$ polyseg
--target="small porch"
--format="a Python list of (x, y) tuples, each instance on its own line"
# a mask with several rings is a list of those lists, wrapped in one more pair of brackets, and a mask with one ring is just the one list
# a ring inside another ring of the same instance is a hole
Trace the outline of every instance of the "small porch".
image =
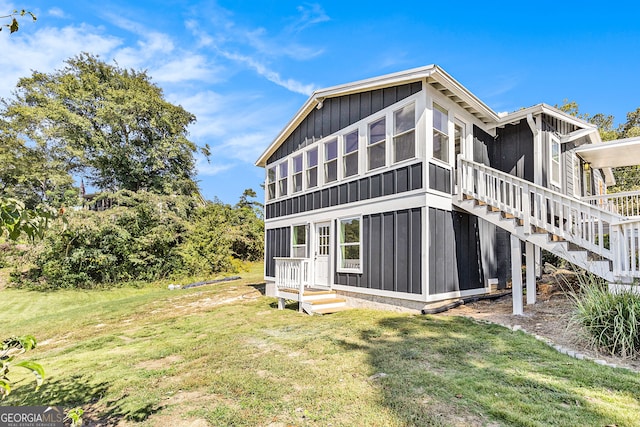
[(275, 295), (278, 300), (278, 309), (284, 309), (286, 300), (295, 301), (298, 303), (298, 311), (307, 313), (311, 315), (316, 314), (328, 314), (340, 311), (346, 309), (346, 299), (338, 297), (335, 291), (322, 287), (316, 286), (310, 278), (315, 277), (312, 273), (312, 260), (308, 258), (284, 257), (275, 257)]

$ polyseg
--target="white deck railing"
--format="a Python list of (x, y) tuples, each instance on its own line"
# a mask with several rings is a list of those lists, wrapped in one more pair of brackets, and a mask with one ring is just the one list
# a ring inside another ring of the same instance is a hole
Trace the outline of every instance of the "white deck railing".
[(562, 194), (484, 165), (459, 157), (458, 162), (458, 197), (461, 201), (465, 195), (494, 207), (517, 218), (528, 232), (533, 226), (560, 237), (613, 262), (615, 276), (623, 278), (640, 277), (640, 263), (638, 262), (640, 219), (629, 221), (619, 214)]
[(288, 289), (296, 290), (299, 294), (300, 298), (303, 294), (304, 287), (309, 284), (309, 259), (305, 258), (293, 258), (275, 257), (275, 284), (278, 291), (285, 291)]
[(623, 192), (594, 196), (584, 197), (582, 200), (592, 205), (627, 218), (636, 217), (640, 217), (640, 191), (632, 191), (628, 192)]

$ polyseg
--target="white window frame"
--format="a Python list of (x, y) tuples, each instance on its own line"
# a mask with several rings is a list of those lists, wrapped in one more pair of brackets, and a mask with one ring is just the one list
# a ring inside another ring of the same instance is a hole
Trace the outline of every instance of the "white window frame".
[[(386, 167), (388, 163), (388, 146), (387, 141), (388, 137), (387, 114), (385, 114), (373, 119), (368, 121), (366, 125), (367, 131), (366, 164), (366, 168), (367, 172), (381, 169)], [(384, 156), (384, 164), (374, 167), (370, 167), (370, 152), (371, 148), (375, 147), (382, 144), (384, 144), (385, 151)], [(384, 138), (371, 144), (371, 125), (382, 120), (383, 120), (385, 128), (385, 134)]]
[[(549, 183), (558, 187), (562, 188), (561, 184), (562, 178), (562, 170), (561, 166), (562, 156), (560, 139), (555, 135), (551, 133), (549, 139)], [(558, 148), (558, 160), (556, 163), (553, 158), (553, 148), (556, 144)], [(557, 180), (553, 178), (554, 172), (554, 166), (557, 166)]]
[[(416, 146), (416, 102), (414, 101), (403, 105), (399, 108), (392, 111), (391, 116), (392, 121), (393, 125), (392, 145), (392, 152), (393, 164), (411, 160), (416, 158), (417, 153)], [(396, 157), (397, 150), (396, 149), (396, 142), (397, 138), (407, 135), (412, 132), (413, 134), (413, 156), (405, 159), (397, 160)], [(413, 127), (397, 134), (395, 134), (397, 125), (396, 120), (396, 114), (402, 110), (413, 105), (414, 116), (413, 119)]]
[[(277, 165), (272, 165), (274, 166), (267, 167), (267, 175), (266, 180), (267, 184), (266, 189), (266, 196), (268, 201), (277, 199), (278, 195), (277, 193), (278, 189), (277, 169)], [(269, 193), (271, 184), (273, 187), (273, 197), (270, 197), (270, 193)], [(272, 178), (271, 180), (270, 172), (273, 171)]]
[[(309, 258), (309, 224), (293, 224), (291, 227), (291, 254), (293, 258)], [(297, 227), (304, 227), (305, 233), (304, 232), (305, 244), (296, 244), (295, 241), (296, 235), (295, 231)], [(295, 256), (295, 249), (304, 247), (304, 257)]]
[[(337, 251), (337, 262), (336, 271), (343, 273), (354, 273), (361, 274), (363, 271), (363, 218), (361, 214), (360, 216), (352, 216), (340, 218), (337, 219), (336, 241)], [(358, 243), (341, 243), (342, 235), (342, 223), (351, 220), (359, 220), (359, 239)], [(342, 248), (345, 246), (357, 246), (359, 247), (359, 251), (358, 268), (342, 267), (343, 261)]]
[[(348, 178), (358, 176), (360, 172), (359, 162), (360, 140), (360, 132), (357, 128), (345, 133), (342, 137), (343, 152), (342, 161), (342, 178)], [(350, 155), (352, 159), (355, 158), (356, 168), (356, 173), (347, 176), (347, 159)], [(356, 149), (350, 152), (347, 152), (347, 137), (354, 134), (355, 134), (356, 140)]]
[[(292, 194), (301, 192), (305, 189), (304, 182), (304, 153), (298, 153), (292, 157), (291, 166), (292, 172), (291, 176), (292, 184), (291, 182)], [(296, 172), (296, 159), (300, 158), (300, 170)], [(300, 189), (296, 191), (296, 179), (299, 179), (300, 185)]]
[(582, 168), (581, 161), (578, 155), (574, 153), (573, 156), (573, 193), (575, 198), (581, 198), (582, 196), (581, 180), (582, 176)]
[[(323, 143), (323, 184), (328, 184), (341, 181), (340, 180), (338, 163), (340, 162), (338, 160), (340, 156), (339, 149), (340, 143), (339, 145), (338, 136), (334, 136)], [(328, 178), (328, 168), (329, 164), (334, 163), (335, 161), (336, 175), (336, 179), (329, 181)], [(336, 147), (336, 155), (333, 159), (328, 159), (328, 154), (327, 146), (331, 143), (335, 143)]]
[[(305, 152), (304, 166), (305, 174), (305, 189), (318, 188), (320, 185), (319, 169), (320, 155), (320, 150), (318, 144), (316, 146), (310, 149)], [(314, 166), (310, 166), (309, 161), (311, 151), (316, 151), (316, 163)], [(315, 169), (316, 178), (314, 186), (310, 186), (309, 181), (310, 173)]]
[[(288, 159), (278, 164), (278, 186), (277, 184), (278, 197), (283, 197), (289, 195), (289, 182), (288, 178), (289, 174), (289, 168)], [(282, 171), (284, 166), (287, 172), (283, 177)], [(284, 183), (284, 192), (282, 191), (283, 187)]]
[[(432, 118), (431, 123), (431, 151), (430, 155), (431, 159), (444, 165), (451, 166), (451, 134), (451, 122), (449, 118), (450, 110), (444, 107), (438, 101), (433, 101), (431, 111)], [(436, 157), (434, 151), (435, 146), (433, 137), (436, 132), (442, 136), (445, 137), (447, 142), (445, 151), (447, 159), (446, 160)], [(445, 129), (446, 129), (446, 133), (435, 127), (435, 111), (437, 110), (445, 116), (446, 120)]]

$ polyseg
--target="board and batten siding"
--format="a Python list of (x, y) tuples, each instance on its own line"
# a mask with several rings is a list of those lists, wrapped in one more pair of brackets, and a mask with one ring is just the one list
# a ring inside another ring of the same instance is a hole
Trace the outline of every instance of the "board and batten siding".
[(335, 273), (335, 284), (346, 286), (404, 293), (421, 294), (422, 290), (421, 280), (422, 274), (422, 207), (374, 214), (363, 216), (362, 256), (363, 270), (362, 274), (348, 273)]
[(266, 229), (265, 254), (266, 263), (265, 270), (265, 275), (268, 277), (275, 277), (275, 257), (289, 257), (291, 252), (291, 227), (281, 227), (283, 228)]
[(376, 113), (393, 104), (421, 91), (423, 82), (418, 81), (401, 85), (332, 98), (324, 99), (321, 109), (313, 109), (287, 138), (266, 162), (270, 164), (287, 156), (292, 153), (363, 119)]

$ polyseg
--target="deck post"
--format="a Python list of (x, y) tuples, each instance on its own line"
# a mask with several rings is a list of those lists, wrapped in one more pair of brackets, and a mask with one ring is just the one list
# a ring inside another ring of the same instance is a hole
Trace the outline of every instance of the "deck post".
[(526, 242), (525, 250), (526, 262), (526, 281), (527, 303), (529, 305), (536, 303), (536, 275), (535, 266), (536, 262), (535, 257), (535, 245), (529, 242)]
[(516, 235), (512, 234), (510, 235), (511, 249), (511, 261), (512, 285), (513, 315), (523, 315), (523, 292), (522, 269), (522, 258), (521, 241)]

